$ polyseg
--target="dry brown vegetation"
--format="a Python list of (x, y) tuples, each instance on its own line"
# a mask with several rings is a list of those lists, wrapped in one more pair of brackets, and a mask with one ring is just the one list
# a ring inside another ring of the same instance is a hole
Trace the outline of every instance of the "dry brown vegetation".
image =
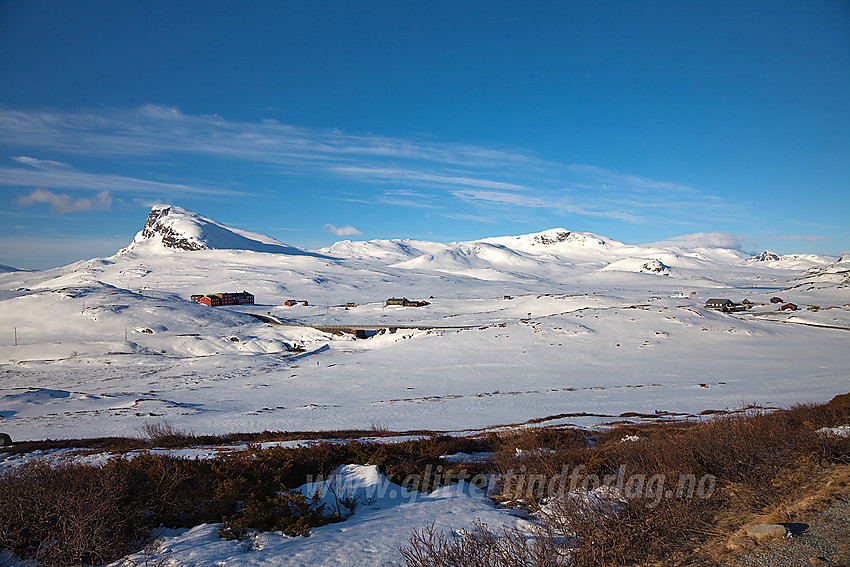
[[(825, 503), (831, 495), (847, 489), (846, 472), (850, 463), (850, 438), (816, 434), (817, 429), (850, 423), (850, 395), (842, 395), (824, 405), (801, 405), (785, 410), (722, 416), (701, 423), (680, 423), (617, 427), (595, 435), (569, 430), (529, 430), (503, 439), (493, 467), (502, 479), (498, 498), (508, 505), (534, 509), (547, 494), (531, 489), (549, 482), (567, 467), (569, 471), (581, 466), (584, 475), (613, 478), (624, 473), (630, 478), (662, 475), (666, 479), (713, 477), (716, 486), (708, 497), (677, 497), (675, 492), (662, 496), (646, 491), (606, 510), (578, 499), (562, 499), (542, 517), (535, 538), (530, 540), (515, 532), (496, 537), (480, 525), (466, 538), (442, 538), (428, 529), (415, 533), (403, 551), (408, 567), (445, 566), (552, 566), (552, 557), (569, 558), (569, 564), (576, 567), (642, 565), (713, 565), (728, 555), (725, 542), (745, 525), (767, 520), (796, 522), (805, 512)], [(625, 436), (637, 436), (640, 440), (622, 441)]]
[[(142, 547), (151, 529), (163, 525), (167, 527), (189, 527), (203, 523), (222, 523), (222, 537), (241, 538), (249, 529), (278, 530), (294, 535), (304, 535), (312, 527), (333, 521), (314, 503), (292, 490), (344, 463), (377, 464), (389, 476), (400, 479), (441, 464), (440, 455), (462, 451), (480, 451), (487, 447), (487, 440), (435, 436), (423, 439), (390, 444), (370, 442), (322, 442), (302, 448), (260, 448), (256, 445), (209, 460), (192, 460), (145, 452), (131, 460), (116, 457), (104, 466), (69, 464), (54, 467), (36, 462), (0, 474), (0, 549), (8, 549), (43, 566), (93, 565), (113, 560)], [(202, 439), (167, 426), (149, 428), (147, 434), (161, 444)]]
[(307, 440), (338, 440), (359, 439), (365, 437), (384, 437), (402, 435), (435, 435), (439, 432), (420, 430), (394, 432), (373, 428), (362, 430), (340, 430), (292, 432), (286, 431), (267, 431), (251, 433), (235, 433), (215, 435), (201, 435), (180, 430), (168, 422), (148, 422), (139, 429), (140, 435), (135, 437), (112, 437), (27, 441), (17, 442), (11, 446), (3, 447), (3, 452), (20, 454), (41, 450), (68, 449), (73, 448), (100, 452), (107, 451), (116, 453), (156, 447), (183, 447), (191, 445), (216, 445), (247, 443), (262, 443), (276, 441)]

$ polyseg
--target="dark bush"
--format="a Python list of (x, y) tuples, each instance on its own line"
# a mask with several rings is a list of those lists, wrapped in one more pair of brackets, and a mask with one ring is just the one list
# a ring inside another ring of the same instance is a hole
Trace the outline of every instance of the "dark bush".
[(145, 480), (113, 466), (99, 467), (72, 467), (54, 468), (41, 464), (29, 464), (0, 476), (0, 548), (10, 549), (22, 556), (35, 558), (40, 564), (61, 566), (103, 563), (123, 555), (135, 548), (145, 537), (155, 518), (155, 510), (151, 509), (145, 495), (150, 489)]

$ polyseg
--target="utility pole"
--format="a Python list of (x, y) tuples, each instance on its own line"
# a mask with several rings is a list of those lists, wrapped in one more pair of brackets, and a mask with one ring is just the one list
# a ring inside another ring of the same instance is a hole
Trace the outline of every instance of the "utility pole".
[(14, 342), (16, 348), (18, 346), (17, 337), (17, 331), (15, 326), (14, 331)]

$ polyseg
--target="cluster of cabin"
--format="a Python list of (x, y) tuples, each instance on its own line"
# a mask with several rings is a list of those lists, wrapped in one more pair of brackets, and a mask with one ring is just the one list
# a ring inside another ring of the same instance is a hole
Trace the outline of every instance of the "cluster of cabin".
[[(213, 307), (232, 305), (255, 304), (254, 296), (246, 291), (241, 292), (231, 293), (224, 292), (203, 295), (199, 294), (191, 295), (191, 300), (201, 304)], [(385, 306), (422, 307), (430, 304), (426, 301), (407, 300), (407, 298), (391, 298), (386, 300)], [(308, 306), (308, 301), (304, 300), (289, 299), (283, 302), (283, 305), (288, 307), (297, 305)], [(346, 308), (356, 307), (357, 303), (347, 303)]]
[(709, 299), (704, 306), (705, 309), (716, 310), (726, 312), (742, 311), (747, 309), (751, 306), (749, 300), (744, 300), (744, 302), (736, 303), (729, 299)]
[[(725, 313), (745, 310), (750, 309), (753, 305), (750, 301), (746, 299), (739, 303), (734, 302), (729, 299), (709, 299), (704, 306), (705, 309), (717, 310)], [(782, 311), (789, 310), (793, 311), (798, 309), (797, 305), (790, 303), (785, 303), (780, 297), (773, 297), (770, 301), (771, 304), (781, 304), (778, 309)]]
[(421, 301), (409, 300), (406, 298), (390, 298), (385, 301), (385, 306), (392, 306), (415, 307), (421, 307), (425, 306), (430, 303), (426, 301)]
[(213, 307), (228, 305), (233, 305), (254, 304), (254, 296), (246, 291), (233, 293), (218, 293), (203, 295), (192, 295), (191, 300), (201, 304)]
[(789, 302), (789, 303), (784, 302), (784, 300), (779, 297), (774, 297), (770, 299), (770, 304), (780, 304), (779, 310), (783, 311), (785, 310), (789, 310), (793, 311), (798, 309), (797, 305)]
[[(191, 300), (201, 304), (213, 307), (232, 305), (252, 305), (256, 302), (253, 294), (244, 291), (233, 293), (216, 293), (204, 295), (191, 295)], [(289, 299), (283, 302), (283, 306), (292, 306), (297, 305), (308, 306), (308, 301), (302, 300)]]

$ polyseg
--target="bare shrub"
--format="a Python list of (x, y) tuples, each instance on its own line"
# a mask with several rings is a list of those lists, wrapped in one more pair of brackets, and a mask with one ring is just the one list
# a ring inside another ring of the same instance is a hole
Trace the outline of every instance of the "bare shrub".
[(141, 434), (145, 437), (154, 445), (166, 447), (181, 447), (197, 443), (199, 438), (192, 432), (187, 432), (179, 429), (166, 420), (161, 422), (147, 422), (140, 427)]

